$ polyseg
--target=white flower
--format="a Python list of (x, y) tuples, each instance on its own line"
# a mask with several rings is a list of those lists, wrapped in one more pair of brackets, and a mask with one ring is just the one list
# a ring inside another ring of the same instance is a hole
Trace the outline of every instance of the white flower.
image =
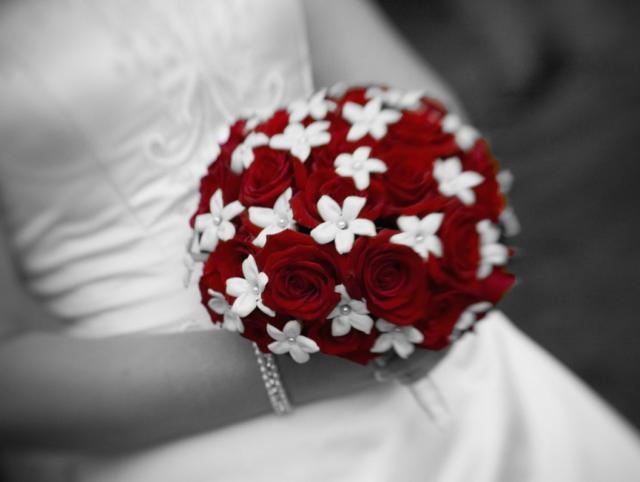
[(405, 245), (410, 247), (424, 259), (428, 259), (429, 253), (431, 253), (438, 257), (442, 257), (442, 244), (436, 233), (440, 227), (444, 216), (442, 213), (431, 213), (421, 219), (416, 216), (399, 216), (397, 223), (402, 232), (394, 235), (390, 239), (393, 243)]
[(382, 101), (378, 98), (373, 98), (364, 106), (352, 102), (348, 102), (344, 105), (342, 114), (345, 119), (352, 124), (347, 136), (347, 141), (357, 141), (369, 133), (374, 139), (378, 140), (385, 136), (387, 132), (387, 126), (398, 121), (401, 117), (400, 111), (389, 109), (382, 109)]
[(346, 83), (342, 82), (337, 82), (328, 88), (328, 94), (334, 97), (341, 97), (345, 94), (348, 89), (348, 85)]
[(213, 145), (213, 151), (210, 158), (214, 161), (219, 157), (221, 150), (220, 146), (228, 141), (230, 134), (230, 128), (228, 124), (224, 124), (218, 128), (214, 136), (216, 140), (216, 144)]
[(316, 121), (305, 127), (299, 123), (293, 123), (288, 125), (282, 134), (277, 134), (272, 137), (269, 146), (274, 149), (287, 150), (297, 157), (303, 162), (310, 156), (311, 148), (329, 143), (330, 139), (330, 135), (327, 131), (330, 124), (328, 121)]
[(404, 91), (400, 89), (390, 88), (386, 89), (376, 86), (372, 86), (366, 90), (365, 96), (367, 99), (378, 98), (385, 104), (398, 109), (414, 109), (419, 107), (421, 99), (425, 92), (421, 90), (414, 90)]
[(298, 363), (306, 363), (310, 358), (309, 354), (318, 352), (320, 349), (316, 342), (310, 338), (301, 335), (301, 325), (299, 321), (295, 320), (290, 320), (285, 325), (282, 331), (270, 324), (267, 324), (267, 332), (275, 341), (268, 345), (269, 350), (276, 354), (282, 354), (289, 353), (292, 358)]
[(275, 316), (275, 312), (262, 303), (262, 294), (268, 281), (268, 276), (264, 273), (259, 271), (253, 256), (249, 255), (242, 263), (242, 270), (244, 278), (238, 277), (230, 278), (226, 280), (226, 293), (237, 298), (232, 305), (232, 311), (239, 315), (240, 317), (244, 317), (251, 313), (256, 307), (269, 316)]
[(463, 124), (459, 116), (455, 114), (447, 114), (442, 121), (442, 130), (447, 133), (453, 134), (456, 142), (461, 149), (465, 151), (471, 149), (480, 136), (477, 130), (471, 126)]
[(222, 327), (227, 330), (233, 332), (238, 332), (242, 333), (244, 330), (244, 326), (240, 317), (237, 313), (233, 312), (231, 308), (223, 294), (210, 289), (209, 288), (208, 293), (211, 297), (208, 303), (209, 308), (216, 313), (223, 316), (223, 320)]
[(245, 125), (246, 130), (252, 130), (256, 128), (260, 123), (266, 120), (273, 115), (274, 111), (273, 106), (268, 106), (263, 108), (257, 109), (253, 109), (245, 110), (241, 113), (241, 117), (244, 117), (248, 119)]
[(240, 174), (252, 164), (255, 158), (253, 150), (256, 147), (267, 145), (269, 142), (269, 138), (263, 133), (251, 132), (242, 143), (237, 146), (232, 154), (231, 161), (231, 168), (234, 173)]
[(335, 246), (338, 253), (343, 254), (350, 251), (354, 243), (355, 235), (375, 236), (376, 232), (374, 223), (370, 220), (357, 218), (358, 215), (366, 202), (366, 198), (354, 196), (349, 196), (344, 199), (342, 209), (337, 202), (327, 195), (323, 195), (317, 203), (318, 212), (324, 221), (310, 232), (315, 241), (321, 244), (325, 244), (335, 241)]
[(336, 173), (343, 177), (352, 177), (355, 185), (360, 191), (368, 188), (370, 181), (370, 173), (382, 173), (386, 172), (387, 168), (386, 164), (381, 160), (369, 157), (372, 148), (366, 146), (362, 146), (355, 150), (353, 154), (343, 153), (337, 156), (334, 162)]
[(375, 353), (383, 353), (393, 348), (398, 356), (405, 359), (409, 357), (415, 349), (414, 344), (422, 343), (424, 340), (424, 336), (419, 330), (412, 326), (399, 326), (382, 319), (377, 319), (375, 326), (382, 334), (377, 338), (371, 351)]
[(332, 319), (331, 332), (333, 336), (342, 336), (348, 334), (352, 327), (369, 335), (373, 326), (373, 319), (370, 317), (364, 300), (359, 300), (351, 299), (346, 290), (343, 284), (335, 286), (335, 291), (340, 294), (341, 300), (331, 312), (328, 316), (328, 319)]
[(222, 190), (218, 189), (213, 195), (210, 200), (210, 213), (201, 214), (196, 217), (195, 222), (195, 229), (196, 233), (201, 233), (201, 237), (198, 243), (197, 236), (195, 237), (193, 251), (198, 252), (206, 251), (210, 252), (214, 251), (219, 240), (226, 241), (234, 237), (236, 231), (234, 225), (229, 221), (243, 211), (244, 207), (239, 201), (235, 201), (225, 206), (223, 202)]
[(457, 196), (462, 203), (466, 205), (470, 205), (475, 203), (475, 194), (472, 189), (480, 184), (484, 181), (484, 177), (478, 173), (473, 171), (462, 171), (462, 165), (460, 159), (456, 157), (451, 157), (444, 160), (439, 159), (434, 162), (433, 175), (439, 184), (439, 191), (444, 195), (448, 197)]
[(276, 234), (289, 228), (293, 229), (295, 225), (293, 217), (293, 213), (289, 203), (292, 195), (292, 189), (288, 188), (276, 199), (273, 209), (261, 207), (249, 207), (249, 219), (255, 225), (263, 228), (262, 230), (253, 242), (257, 246), (264, 247), (268, 235)]
[(490, 309), (492, 306), (491, 302), (483, 301), (470, 305), (459, 317), (449, 338), (450, 342), (459, 338), (461, 334), (468, 330), (477, 320), (478, 314), (483, 313)]
[(508, 248), (498, 242), (500, 235), (500, 230), (487, 219), (477, 222), (476, 229), (480, 236), (480, 263), (476, 274), (478, 279), (485, 279), (492, 271), (494, 266), (502, 265), (506, 264), (508, 257)]
[(290, 122), (300, 122), (308, 116), (310, 116), (316, 120), (321, 120), (325, 118), (328, 112), (333, 110), (337, 107), (335, 103), (325, 98), (326, 93), (326, 89), (322, 89), (316, 93), (308, 100), (303, 99), (292, 102), (288, 109)]
[[(511, 237), (517, 235), (521, 229), (520, 223), (514, 209), (510, 206), (506, 206), (501, 213), (499, 219), (504, 229), (504, 233), (506, 237)], [(514, 181), (514, 177), (510, 170), (501, 170), (496, 177), (499, 185), (499, 187), (501, 192), (506, 195), (510, 192)]]

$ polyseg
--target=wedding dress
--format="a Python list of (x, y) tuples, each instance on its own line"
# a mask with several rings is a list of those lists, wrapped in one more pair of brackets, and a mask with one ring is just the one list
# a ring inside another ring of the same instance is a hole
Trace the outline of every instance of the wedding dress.
[[(186, 253), (191, 233), (186, 221), (196, 204), (198, 180), (212, 156), (218, 126), (238, 115), (265, 111), (311, 92), (310, 67), (301, 7), (295, 0), (178, 0), (89, 2), (68, 0), (59, 2), (13, 1), (1, 5), (0, 126), (0, 184), (4, 219), (29, 289), (63, 322), (58, 329), (70, 336), (99, 337), (212, 329), (193, 283), (197, 272)], [(640, 481), (640, 448), (635, 433), (578, 380), (515, 328), (502, 314), (494, 310), (472, 333), (463, 337), (431, 374), (411, 386), (389, 385), (300, 408), (287, 417), (267, 416), (125, 456), (97, 458), (76, 454), (38, 454), (24, 459), (31, 480), (71, 480), (95, 482), (190, 481), (475, 481)]]

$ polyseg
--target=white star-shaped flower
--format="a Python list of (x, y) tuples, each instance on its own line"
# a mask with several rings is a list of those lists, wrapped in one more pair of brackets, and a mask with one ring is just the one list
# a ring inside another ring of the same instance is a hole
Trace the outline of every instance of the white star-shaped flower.
[(267, 323), (267, 332), (275, 341), (269, 344), (268, 347), (271, 352), (278, 355), (288, 353), (298, 363), (306, 363), (310, 358), (309, 354), (318, 352), (320, 349), (316, 342), (310, 338), (301, 335), (301, 325), (299, 321), (295, 320), (289, 320), (281, 330)]
[(462, 203), (466, 205), (471, 205), (475, 203), (475, 194), (472, 188), (476, 187), (484, 181), (484, 177), (478, 173), (473, 171), (462, 171), (462, 165), (460, 159), (456, 157), (451, 157), (443, 160), (439, 159), (435, 161), (433, 171), (434, 178), (438, 181), (440, 193), (448, 197), (457, 196)]
[(322, 245), (335, 241), (335, 246), (338, 253), (343, 254), (350, 251), (354, 243), (355, 235), (375, 236), (376, 232), (375, 225), (370, 219), (356, 218), (366, 203), (366, 198), (354, 196), (345, 197), (342, 208), (337, 202), (327, 195), (322, 195), (317, 204), (318, 211), (324, 222), (315, 227), (310, 233), (314, 240)]
[[(510, 206), (506, 206), (501, 213), (499, 219), (504, 229), (504, 233), (506, 237), (511, 237), (517, 235), (521, 229), (520, 223), (514, 209)], [(513, 174), (508, 170), (501, 170), (496, 177), (500, 190), (505, 196), (511, 191), (514, 180)]]
[(357, 141), (369, 133), (374, 139), (379, 140), (386, 135), (389, 124), (397, 122), (401, 117), (401, 112), (391, 109), (382, 109), (382, 101), (378, 98), (372, 98), (365, 106), (352, 102), (348, 102), (344, 105), (342, 115), (352, 125), (347, 135), (347, 141)]
[(236, 231), (234, 225), (229, 221), (244, 210), (244, 206), (237, 200), (225, 206), (223, 202), (222, 190), (218, 189), (213, 195), (210, 200), (210, 212), (198, 215), (195, 220), (195, 229), (196, 233), (201, 234), (200, 240), (196, 235), (194, 242), (193, 250), (198, 253), (206, 251), (211, 252), (215, 250), (219, 240), (226, 241), (234, 237)]
[(302, 99), (292, 102), (288, 109), (290, 122), (300, 122), (308, 116), (310, 116), (316, 120), (320, 120), (324, 119), (329, 111), (333, 111), (336, 107), (335, 103), (325, 98), (326, 93), (326, 89), (322, 89), (316, 93), (308, 100)]
[(256, 147), (267, 145), (269, 144), (269, 138), (263, 133), (252, 132), (247, 136), (243, 142), (236, 147), (232, 154), (231, 161), (231, 169), (236, 174), (240, 174), (252, 164), (255, 158), (253, 150)]
[(223, 294), (210, 289), (209, 288), (208, 293), (211, 297), (208, 303), (209, 308), (216, 313), (223, 316), (223, 320), (222, 327), (229, 331), (242, 333), (244, 330), (244, 326), (240, 317), (237, 313), (233, 312), (231, 308)]
[(262, 228), (262, 230), (253, 242), (257, 246), (264, 247), (268, 235), (276, 234), (287, 229), (294, 229), (295, 225), (292, 210), (290, 206), (290, 202), (292, 195), (292, 189), (288, 187), (277, 199), (274, 204), (273, 208), (253, 207), (249, 207), (249, 219), (253, 224)]
[(459, 317), (449, 338), (450, 341), (454, 341), (459, 338), (462, 334), (474, 325), (477, 320), (479, 314), (486, 312), (493, 306), (490, 302), (484, 301), (470, 305)]
[(367, 309), (365, 300), (360, 300), (352, 299), (348, 294), (344, 285), (340, 284), (335, 287), (335, 291), (340, 294), (341, 299), (328, 316), (328, 319), (332, 319), (331, 332), (333, 336), (342, 336), (348, 334), (352, 328), (368, 334), (370, 333), (373, 326), (373, 319), (369, 316), (369, 312)]
[(372, 86), (366, 90), (365, 96), (367, 99), (378, 98), (385, 104), (398, 109), (414, 109), (420, 106), (420, 101), (424, 94), (424, 90), (414, 90), (404, 91), (400, 89), (391, 88), (385, 89), (376, 86)]
[(393, 243), (405, 245), (410, 247), (424, 259), (427, 260), (430, 252), (437, 257), (442, 257), (442, 242), (436, 234), (441, 225), (445, 214), (439, 213), (431, 213), (421, 219), (416, 216), (399, 216), (397, 223), (402, 232), (394, 235), (390, 239)]
[(361, 146), (352, 153), (354, 154), (346, 153), (339, 154), (335, 159), (334, 164), (336, 168), (334, 172), (343, 177), (352, 177), (355, 185), (359, 190), (363, 190), (369, 187), (371, 173), (383, 173), (387, 171), (387, 166), (382, 160), (374, 158), (370, 158), (371, 148), (367, 146)]
[(500, 235), (500, 230), (487, 219), (477, 222), (476, 229), (480, 236), (480, 262), (477, 273), (477, 279), (485, 279), (492, 271), (494, 266), (498, 266), (506, 264), (508, 257), (508, 248), (498, 242)]
[(453, 134), (456, 142), (461, 149), (465, 151), (471, 149), (480, 136), (478, 131), (474, 127), (463, 124), (459, 116), (455, 114), (447, 114), (442, 121), (442, 130), (447, 133)]
[(237, 314), (241, 317), (244, 317), (251, 313), (256, 307), (269, 316), (275, 316), (275, 312), (265, 305), (262, 301), (262, 294), (268, 281), (268, 276), (264, 273), (258, 270), (257, 265), (253, 256), (249, 255), (242, 263), (242, 270), (244, 278), (238, 277), (233, 277), (226, 280), (226, 292), (231, 296), (236, 297), (231, 308), (233, 312)]
[(330, 124), (328, 121), (317, 121), (310, 124), (306, 127), (299, 123), (288, 124), (283, 133), (274, 135), (270, 141), (270, 147), (274, 149), (287, 150), (297, 157), (303, 162), (308, 158), (311, 152), (311, 148), (327, 144), (330, 142), (330, 134), (327, 130)]
[(418, 329), (412, 326), (399, 326), (382, 319), (377, 319), (375, 326), (382, 333), (376, 340), (373, 347), (371, 348), (371, 352), (378, 353), (383, 353), (393, 348), (399, 357), (406, 359), (414, 352), (415, 344), (424, 342), (424, 336)]

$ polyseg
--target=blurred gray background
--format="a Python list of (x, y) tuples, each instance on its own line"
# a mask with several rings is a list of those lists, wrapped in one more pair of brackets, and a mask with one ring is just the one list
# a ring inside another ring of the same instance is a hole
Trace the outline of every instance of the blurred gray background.
[(381, 7), (421, 54), (456, 90), (474, 122), (491, 141), (496, 155), (516, 176), (511, 198), (524, 229), (512, 242), (520, 252), (512, 267), (521, 280), (501, 306), (520, 328), (562, 361), (640, 428), (640, 229), (638, 225), (640, 173), (640, 56), (640, 2), (613, 0), (526, 1), (522, 0), (377, 0)]

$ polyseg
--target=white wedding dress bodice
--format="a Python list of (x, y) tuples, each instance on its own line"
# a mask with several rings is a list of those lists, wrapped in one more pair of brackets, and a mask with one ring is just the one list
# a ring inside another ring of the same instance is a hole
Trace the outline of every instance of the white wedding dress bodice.
[[(187, 247), (191, 233), (187, 222), (197, 200), (198, 179), (213, 155), (217, 128), (238, 115), (268, 110), (310, 92), (311, 82), (302, 11), (296, 0), (175, 0), (90, 2), (81, 0), (45, 2), (27, 0), (0, 5), (0, 190), (4, 222), (28, 287), (62, 324), (55, 328), (75, 336), (105, 336), (211, 328), (190, 277)], [(267, 416), (125, 456), (96, 458), (71, 454), (28, 458), (28, 480), (65, 480), (118, 482), (165, 481), (435, 481), (439, 482), (640, 480), (640, 450), (634, 433), (582, 384), (515, 329), (503, 315), (493, 311), (474, 333), (464, 336), (430, 375), (412, 386), (382, 385), (377, 389), (297, 409), (290, 417)]]

